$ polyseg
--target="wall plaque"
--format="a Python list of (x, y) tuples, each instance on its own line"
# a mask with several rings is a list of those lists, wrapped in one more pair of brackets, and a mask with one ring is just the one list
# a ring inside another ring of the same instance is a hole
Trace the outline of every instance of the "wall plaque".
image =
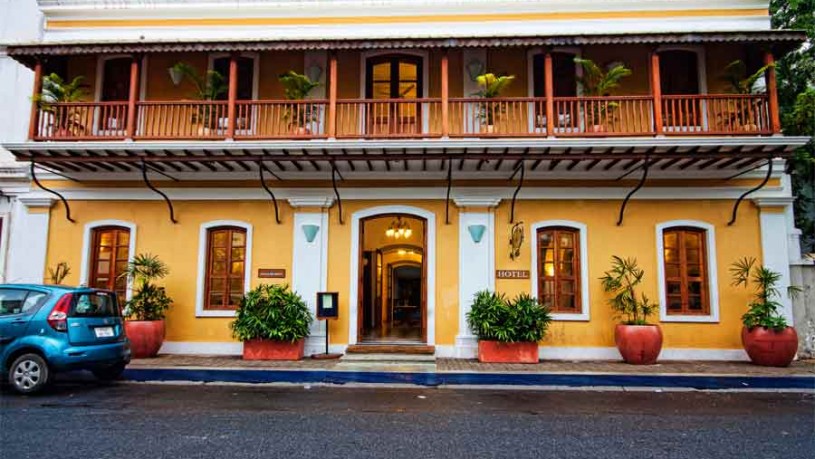
[(530, 270), (496, 270), (496, 279), (530, 279)]
[(258, 271), (258, 278), (286, 278), (286, 269), (260, 268)]

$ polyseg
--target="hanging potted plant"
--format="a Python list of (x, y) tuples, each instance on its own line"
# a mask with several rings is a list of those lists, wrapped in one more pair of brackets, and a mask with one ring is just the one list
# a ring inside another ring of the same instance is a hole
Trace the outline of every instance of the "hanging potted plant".
[[(766, 73), (775, 64), (766, 64), (748, 76), (746, 64), (741, 60), (734, 60), (725, 67), (723, 81), (729, 85), (728, 92), (732, 94), (746, 95), (757, 94), (766, 92), (766, 85), (762, 83)], [(756, 131), (760, 128), (757, 123), (757, 117), (761, 110), (761, 101), (755, 99), (742, 102), (736, 101), (734, 111), (729, 111), (719, 116), (723, 117), (726, 126), (734, 126), (743, 131)]]
[(601, 278), (603, 290), (613, 296), (609, 299), (609, 303), (618, 317), (624, 319), (615, 328), (615, 343), (625, 362), (631, 364), (647, 365), (656, 363), (662, 347), (663, 336), (659, 325), (647, 323), (647, 318), (659, 306), (650, 302), (644, 294), (638, 295), (635, 288), (641, 284), (644, 274), (644, 270), (638, 267), (636, 259), (612, 256), (612, 269), (606, 272)]
[[(286, 109), (285, 119), (289, 123), (289, 127), (295, 135), (305, 136), (312, 132), (311, 125), (319, 120), (319, 105), (308, 103), (295, 103)], [(312, 80), (307, 76), (293, 71), (289, 71), (277, 77), (284, 88), (284, 93), (287, 100), (294, 100), (296, 101), (308, 99), (311, 92), (321, 84)]]
[(288, 285), (270, 284), (263, 284), (245, 294), (236, 312), (236, 318), (231, 325), (233, 336), (243, 342), (243, 360), (301, 360), (304, 354), (304, 343), (309, 331), (313, 318), (304, 300), (295, 292), (290, 290)]
[(478, 358), (480, 362), (491, 363), (535, 363), (539, 362), (538, 351), (538, 342), (544, 338), (551, 319), (550, 309), (539, 304), (536, 299), (527, 294), (521, 294), (510, 301), (502, 294), (485, 290), (476, 293), (472, 306), (466, 317), (469, 326), (478, 339)]
[(125, 327), (126, 333), (130, 341), (133, 358), (140, 358), (155, 357), (163, 343), (165, 332), (164, 320), (166, 311), (172, 303), (172, 299), (166, 294), (165, 288), (154, 284), (156, 280), (166, 277), (169, 271), (166, 265), (157, 256), (149, 254), (139, 254), (129, 263), (126, 272), (122, 274), (138, 285), (131, 299), (127, 301), (123, 312), (126, 318)]
[[(195, 85), (195, 99), (202, 101), (214, 101), (227, 92), (228, 88), (224, 76), (213, 70), (209, 70), (202, 76), (192, 66), (185, 62), (178, 62), (168, 70), (175, 85), (187, 78)], [(201, 104), (193, 111), (190, 122), (198, 126), (198, 136), (209, 136), (212, 130), (219, 128), (220, 119), (227, 115), (220, 112), (215, 104)]]
[[(574, 62), (582, 67), (583, 75), (577, 78), (582, 90), (582, 95), (589, 97), (605, 97), (610, 96), (611, 90), (618, 87), (620, 80), (631, 75), (632, 71), (620, 63), (614, 63), (606, 72), (592, 60), (575, 57)], [(587, 105), (584, 113), (586, 128), (589, 132), (601, 133), (606, 131), (606, 124), (609, 120), (607, 115), (620, 105), (616, 102), (591, 101)]]
[(88, 94), (87, 90), (88, 86), (84, 82), (84, 76), (78, 76), (67, 82), (55, 73), (43, 77), (41, 93), (35, 98), (39, 107), (44, 113), (47, 120), (44, 124), (50, 136), (57, 137), (68, 137), (81, 135), (85, 133), (86, 129), (84, 117), (87, 113), (83, 107), (59, 106), (63, 104), (83, 101)]
[[(797, 352), (798, 344), (798, 337), (795, 329), (787, 324), (786, 319), (778, 312), (780, 294), (778, 284), (781, 278), (780, 274), (763, 266), (756, 266), (755, 258), (743, 258), (732, 265), (730, 270), (733, 278), (732, 285), (749, 287), (752, 282), (754, 290), (754, 298), (748, 306), (748, 312), (742, 316), (743, 327), (741, 335), (743, 346), (749, 357), (754, 364), (765, 366), (785, 367), (790, 365)], [(800, 291), (798, 287), (790, 286), (788, 290), (791, 295)]]
[[(503, 90), (515, 79), (515, 75), (503, 76), (497, 76), (492, 73), (485, 73), (476, 77), (476, 82), (479, 86), (479, 90), (473, 94), (484, 99), (492, 99), (500, 97)], [(491, 134), (495, 132), (495, 123), (506, 108), (503, 104), (492, 101), (486, 101), (478, 104), (477, 115), (476, 115), (480, 122), (482, 133)]]

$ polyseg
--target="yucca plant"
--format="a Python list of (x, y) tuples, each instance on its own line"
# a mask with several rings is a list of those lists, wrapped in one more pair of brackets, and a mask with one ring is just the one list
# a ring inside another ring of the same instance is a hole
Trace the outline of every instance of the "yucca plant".
[(245, 294), (236, 312), (236, 318), (231, 324), (233, 336), (240, 341), (259, 339), (294, 342), (309, 335), (309, 331), (313, 318), (306, 303), (300, 295), (289, 289), (288, 285), (272, 284), (262, 284)]
[[(214, 101), (227, 92), (228, 88), (225, 77), (218, 72), (213, 70), (209, 70), (203, 75), (186, 62), (178, 62), (170, 68), (171, 73), (175, 73), (191, 81), (195, 87), (195, 98), (202, 101)], [(201, 124), (211, 128), (217, 126), (217, 117), (214, 107), (207, 105), (202, 105), (196, 111), (193, 116), (192, 122)]]
[[(283, 86), (286, 99), (291, 100), (305, 100), (315, 88), (319, 87), (320, 83), (312, 80), (307, 76), (291, 70), (277, 77)], [(304, 127), (309, 123), (316, 121), (319, 116), (319, 107), (314, 104), (303, 104), (287, 110), (286, 119), (293, 123), (298, 127)]]
[(125, 303), (124, 316), (142, 321), (150, 321), (163, 319), (166, 311), (172, 303), (172, 299), (167, 295), (164, 287), (155, 285), (154, 281), (164, 278), (169, 274), (169, 270), (165, 263), (156, 256), (151, 254), (138, 254), (129, 262), (126, 271), (121, 275), (138, 284), (132, 298)]
[(605, 272), (604, 276), (600, 278), (604, 291), (613, 295), (608, 301), (611, 306), (624, 325), (647, 325), (647, 319), (659, 305), (652, 304), (645, 294), (637, 294), (636, 289), (641, 283), (645, 273), (643, 269), (639, 267), (636, 258), (624, 258), (614, 255), (612, 259), (612, 269)]
[(53, 128), (61, 132), (75, 135), (84, 132), (85, 128), (82, 118), (82, 110), (73, 110), (69, 108), (59, 109), (58, 104), (65, 103), (80, 102), (88, 96), (88, 85), (84, 83), (85, 77), (78, 76), (67, 82), (55, 72), (43, 77), (41, 93), (35, 99), (39, 107), (45, 112), (50, 114)]
[[(582, 67), (584, 74), (577, 79), (582, 89), (582, 95), (590, 97), (600, 97), (609, 96), (612, 90), (618, 87), (622, 79), (631, 75), (632, 71), (624, 65), (619, 63), (605, 71), (592, 60), (575, 57), (574, 62)], [(618, 107), (617, 102), (610, 102), (606, 104), (589, 104), (588, 111), (586, 114), (589, 124), (594, 125), (599, 124), (605, 117), (607, 110), (612, 110)]]
[(538, 342), (544, 337), (552, 319), (550, 310), (547, 306), (540, 305), (536, 299), (527, 294), (521, 294), (510, 301), (505, 295), (487, 290), (476, 292), (470, 311), (466, 315), (469, 327), (480, 340), (507, 342)]
[[(784, 330), (788, 325), (785, 318), (777, 310), (782, 306), (777, 300), (782, 296), (777, 286), (781, 279), (781, 274), (763, 266), (756, 265), (756, 259), (745, 257), (733, 263), (730, 269), (733, 286), (742, 286), (746, 288), (752, 283), (754, 290), (754, 298), (748, 306), (748, 312), (742, 316), (743, 325), (747, 328), (762, 327), (779, 331)], [(794, 295), (800, 291), (800, 287), (790, 286), (788, 290), (788, 295)]]
[[(487, 99), (500, 97), (501, 93), (508, 87), (515, 78), (514, 75), (497, 76), (492, 73), (486, 73), (476, 77), (476, 82), (480, 88), (474, 95)], [(503, 105), (499, 104), (484, 102), (486, 103), (479, 104), (478, 117), (485, 125), (490, 126), (494, 124), (495, 120), (505, 109)]]

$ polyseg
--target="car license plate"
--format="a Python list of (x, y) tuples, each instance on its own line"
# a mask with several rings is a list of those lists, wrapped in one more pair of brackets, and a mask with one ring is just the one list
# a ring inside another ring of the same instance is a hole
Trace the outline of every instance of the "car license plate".
[(114, 335), (113, 328), (111, 327), (99, 327), (94, 329), (96, 337), (98, 338), (113, 337)]

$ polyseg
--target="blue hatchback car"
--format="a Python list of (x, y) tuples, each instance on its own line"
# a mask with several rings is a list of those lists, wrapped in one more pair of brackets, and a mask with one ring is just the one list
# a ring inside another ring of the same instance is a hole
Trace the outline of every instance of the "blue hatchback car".
[(33, 393), (43, 389), (57, 372), (77, 370), (90, 370), (98, 379), (111, 380), (120, 376), (131, 357), (130, 345), (125, 332), (115, 293), (109, 291), (80, 287), (16, 284), (11, 285), (0, 285), (0, 369), (14, 389), (21, 393)]

